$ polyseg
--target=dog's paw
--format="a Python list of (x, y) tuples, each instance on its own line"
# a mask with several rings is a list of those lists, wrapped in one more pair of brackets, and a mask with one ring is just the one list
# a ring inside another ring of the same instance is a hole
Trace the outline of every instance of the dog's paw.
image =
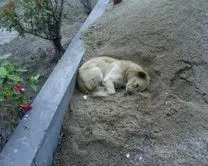
[(116, 93), (115, 90), (111, 90), (109, 91), (108, 92), (109, 95), (114, 95)]

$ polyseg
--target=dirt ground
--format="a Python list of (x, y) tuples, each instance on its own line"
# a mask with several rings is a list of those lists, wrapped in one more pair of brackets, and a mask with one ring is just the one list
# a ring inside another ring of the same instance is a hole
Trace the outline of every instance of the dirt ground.
[(86, 32), (85, 39), (87, 51), (86, 55), (86, 59), (97, 56), (106, 55), (122, 59), (129, 59), (143, 66), (149, 73), (151, 77), (151, 82), (148, 90), (129, 96), (124, 96), (124, 90), (119, 90), (115, 95), (104, 98), (94, 98), (88, 95), (86, 100), (81, 92), (76, 91), (69, 107), (71, 110), (66, 113), (62, 131), (63, 135), (60, 145), (57, 150), (54, 161), (54, 166), (128, 166), (155, 165), (159, 166), (164, 165), (186, 166), (197, 165), (204, 166), (208, 164), (208, 47), (208, 1), (204, 0), (124, 0), (120, 5), (113, 7), (109, 7), (103, 17)]
[[(40, 74), (40, 81), (39, 86), (37, 92), (28, 91), (26, 92), (28, 96), (34, 98), (41, 88), (45, 81), (48, 77), (55, 66), (56, 62), (52, 61), (54, 55), (54, 51), (53, 47), (50, 42), (46, 41), (28, 34), (25, 38), (18, 37), (16, 32), (9, 33), (4, 30), (6, 29), (1, 29), (0, 34), (0, 56), (8, 53), (12, 53), (11, 59), (24, 68), (28, 69), (28, 72), (22, 76), (26, 79), (33, 75)], [(62, 43), (64, 46), (66, 48), (76, 34), (79, 29), (87, 17), (86, 10), (79, 0), (65, 0), (64, 13), (62, 25)], [(7, 115), (9, 114), (0, 112), (0, 151), (11, 135), (14, 126), (11, 126), (11, 115)], [(90, 5), (94, 6), (97, 0), (92, 0)], [(5, 4), (6, 0), (0, 1), (0, 6)], [(16, 122), (18, 122), (21, 117), (17, 117)]]

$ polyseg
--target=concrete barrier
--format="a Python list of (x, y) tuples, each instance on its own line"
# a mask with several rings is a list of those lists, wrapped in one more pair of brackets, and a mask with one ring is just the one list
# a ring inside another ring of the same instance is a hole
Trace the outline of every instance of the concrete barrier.
[(25, 115), (15, 130), (12, 136), (9, 140), (2, 151), (0, 155), (0, 166), (46, 166), (51, 164), (53, 158), (53, 154), (58, 142), (61, 126), (63, 119), (64, 114), (68, 107), (69, 102), (73, 94), (75, 86), (77, 69), (84, 54), (84, 43), (82, 39), (82, 32), (86, 29), (98, 18), (103, 14), (108, 4), (109, 0), (99, 0), (91, 13), (73, 40), (63, 56), (56, 66), (39, 93), (32, 104), (32, 110)]

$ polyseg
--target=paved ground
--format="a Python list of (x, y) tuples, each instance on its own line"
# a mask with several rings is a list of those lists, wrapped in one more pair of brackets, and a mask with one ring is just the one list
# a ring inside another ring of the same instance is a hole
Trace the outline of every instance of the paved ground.
[(103, 55), (113, 56), (122, 59), (129, 59), (142, 65), (150, 73), (151, 79), (151, 83), (148, 91), (131, 96), (124, 96), (124, 91), (120, 91), (114, 96), (102, 99), (89, 97), (85, 101), (80, 91), (75, 94), (70, 106), (71, 111), (66, 114), (63, 126), (63, 137), (54, 161), (54, 165), (59, 166), (75, 165), (104, 166), (115, 165), (119, 166), (126, 165), (134, 166), (147, 165), (176, 165), (174, 166), (185, 165), (207, 165), (208, 161), (208, 44), (208, 0), (123, 0), (122, 4), (115, 7), (110, 7), (103, 17), (86, 33), (86, 37), (87, 51), (86, 58)]

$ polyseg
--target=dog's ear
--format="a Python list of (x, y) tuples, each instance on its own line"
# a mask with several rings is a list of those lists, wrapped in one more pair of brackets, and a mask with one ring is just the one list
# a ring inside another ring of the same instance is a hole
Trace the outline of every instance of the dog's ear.
[(140, 70), (137, 74), (138, 76), (144, 79), (146, 79), (147, 75), (145, 72), (141, 71)]

